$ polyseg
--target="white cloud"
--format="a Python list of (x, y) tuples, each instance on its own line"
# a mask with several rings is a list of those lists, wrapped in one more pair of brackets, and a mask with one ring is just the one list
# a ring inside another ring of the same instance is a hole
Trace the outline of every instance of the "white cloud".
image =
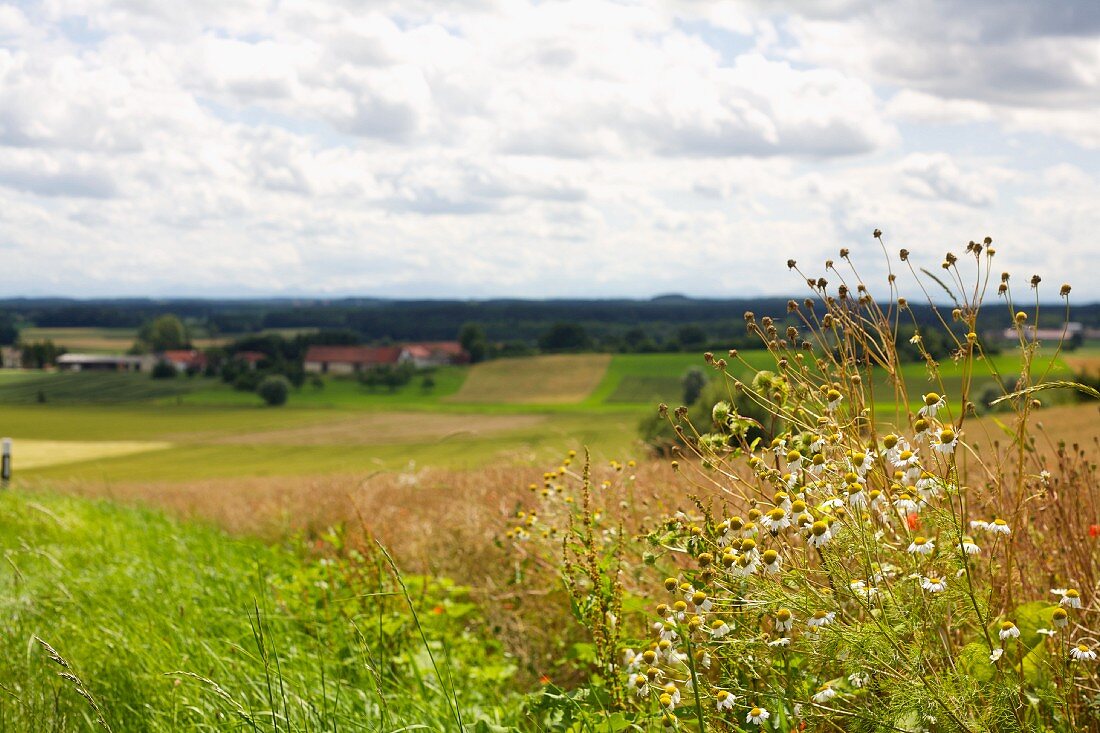
[[(777, 15), (768, 3), (668, 0), (631, 4), (608, 2), (377, 2), (365, 7), (336, 0), (154, 2), (150, 0), (49, 0), (18, 8), (0, 3), (0, 285), (5, 293), (120, 294), (374, 293), (388, 295), (646, 295), (674, 290), (714, 296), (786, 291), (798, 285), (782, 267), (787, 256), (822, 261), (842, 245), (872, 248), (868, 233), (877, 226), (911, 246), (943, 247), (987, 234), (1019, 238), (1026, 266), (1036, 246), (1064, 252), (1043, 262), (1053, 280), (1073, 272), (1072, 258), (1095, 248), (1096, 157), (1097, 49), (1089, 8), (1041, 19), (1025, 4), (946, 4), (832, 2)], [(1040, 131), (1052, 141), (1038, 166), (1035, 151), (1012, 146), (1019, 131)], [(975, 125), (987, 131), (979, 152), (956, 130)]]

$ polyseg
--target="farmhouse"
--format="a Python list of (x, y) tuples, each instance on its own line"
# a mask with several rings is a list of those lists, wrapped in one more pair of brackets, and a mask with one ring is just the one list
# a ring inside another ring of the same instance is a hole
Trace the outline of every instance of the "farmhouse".
[(159, 355), (160, 360), (170, 364), (179, 372), (202, 370), (207, 366), (208, 361), (206, 356), (203, 352), (194, 349), (190, 350), (169, 350), (164, 352)]
[[(1065, 324), (1064, 331), (1062, 327), (1051, 327), (1041, 328), (1034, 325), (1026, 325), (1023, 330), (1025, 337), (1030, 340), (1057, 342), (1064, 338), (1067, 342), (1072, 342), (1075, 338), (1079, 341), (1082, 337), (1089, 337), (1081, 322), (1069, 322)], [(1015, 327), (1010, 327), (1003, 330), (1002, 337), (1006, 340), (1012, 341), (1019, 338), (1018, 333)]]
[(156, 357), (150, 355), (142, 356), (110, 355), (71, 353), (58, 356), (57, 365), (62, 371), (121, 371), (148, 372), (156, 362)]
[(469, 362), (469, 356), (457, 342), (422, 342), (413, 344), (379, 347), (357, 346), (310, 346), (303, 361), (306, 372), (340, 374), (357, 373), (374, 367), (409, 363), (419, 368)]

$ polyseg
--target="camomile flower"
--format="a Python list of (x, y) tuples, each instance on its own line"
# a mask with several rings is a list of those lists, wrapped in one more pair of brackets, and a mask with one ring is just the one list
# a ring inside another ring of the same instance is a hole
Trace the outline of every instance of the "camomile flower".
[(989, 657), (991, 662), (996, 663), (1002, 656), (1005, 650), (999, 648), (993, 650)]
[(780, 531), (790, 526), (790, 519), (786, 511), (781, 507), (775, 507), (768, 512), (761, 519), (761, 524), (772, 533), (776, 534)]
[(730, 633), (731, 629), (726, 623), (726, 622), (720, 619), (716, 619), (711, 622), (710, 631), (712, 638), (719, 639)]
[(1051, 637), (1055, 636), (1059, 633), (1056, 630), (1044, 628), (1039, 628), (1035, 632)]
[(938, 434), (938, 441), (932, 444), (933, 450), (946, 455), (952, 454), (956, 449), (961, 433), (956, 433), (952, 428), (945, 428)]
[(983, 520), (971, 520), (969, 523), (970, 528), (973, 530), (982, 530), (984, 531), (989, 529), (989, 523)]
[(628, 686), (633, 687), (638, 697), (647, 697), (649, 693), (648, 677), (644, 674), (638, 673), (633, 673), (629, 675), (628, 682)]
[(867, 503), (866, 493), (863, 490), (863, 485), (858, 483), (848, 485), (848, 503), (855, 509), (862, 509)]
[(941, 576), (928, 576), (921, 579), (921, 587), (930, 593), (936, 593), (944, 591), (946, 587), (946, 581)]
[(834, 412), (843, 400), (843, 396), (837, 389), (829, 389), (826, 395), (828, 401), (826, 408), (829, 412)]
[(821, 704), (826, 703), (838, 694), (829, 683), (826, 683), (819, 687), (816, 693), (812, 696), (812, 700), (816, 703)]
[(864, 687), (869, 682), (869, 675), (864, 672), (852, 673), (847, 678), (848, 682), (855, 688), (859, 689)]
[(873, 459), (871, 455), (860, 452), (854, 452), (849, 460), (849, 464), (853, 470), (861, 476), (865, 475), (869, 471), (873, 465)]
[(920, 417), (935, 418), (937, 411), (946, 406), (946, 399), (933, 391), (923, 396), (924, 406), (917, 412)]
[(812, 547), (819, 548), (824, 546), (831, 538), (831, 533), (828, 524), (824, 521), (819, 520), (813, 523), (810, 529), (810, 534), (807, 540), (808, 544)]
[(773, 495), (773, 502), (777, 508), (781, 508), (786, 512), (790, 512), (791, 508), (791, 501), (790, 496), (787, 492), (779, 491)]
[(768, 642), (768, 647), (784, 647), (789, 646), (791, 640), (787, 637), (781, 637), (774, 640)]
[(756, 724), (754, 725), (762, 726), (766, 720), (770, 717), (770, 713), (765, 709), (757, 707), (753, 707), (748, 713), (746, 717), (746, 723)]
[(718, 711), (728, 711), (733, 709), (736, 701), (736, 696), (729, 692), (721, 689), (716, 695), (716, 707)]
[(1097, 653), (1082, 642), (1070, 650), (1069, 654), (1074, 660), (1081, 661), (1091, 661), (1097, 659)]
[(832, 495), (826, 499), (818, 506), (821, 511), (826, 511), (843, 508), (844, 504), (843, 500), (836, 496)]
[(980, 554), (981, 551), (979, 546), (975, 544), (972, 538), (968, 536), (964, 536), (959, 546), (964, 553), (968, 555), (975, 555)]
[(758, 531), (756, 524), (751, 521), (747, 521), (741, 529), (741, 536), (744, 538), (751, 538), (756, 536)]
[(816, 629), (830, 624), (835, 619), (835, 612), (816, 611), (814, 615), (807, 620), (807, 625), (812, 629)]
[(824, 455), (819, 452), (815, 452), (812, 456), (807, 469), (812, 476), (820, 476), (824, 471), (826, 467), (826, 460)]
[(1006, 535), (1011, 534), (1011, 529), (1004, 520), (999, 518), (987, 524), (987, 530), (993, 533), (998, 533)]
[(780, 632), (785, 632), (791, 630), (794, 622), (794, 618), (792, 612), (785, 608), (780, 608), (775, 615), (775, 629)]
[(919, 478), (915, 481), (915, 486), (921, 497), (926, 502), (938, 495), (940, 487), (940, 480), (933, 474), (926, 471), (922, 471)]
[(791, 473), (797, 472), (801, 467), (804, 461), (804, 458), (798, 450), (791, 450), (786, 454), (787, 471)]
[(776, 550), (769, 549), (762, 554), (761, 559), (764, 564), (764, 571), (768, 574), (775, 574), (780, 572), (782, 563), (782, 558)]
[[(666, 707), (673, 710), (677, 704), (678, 705), (681, 699), (681, 694), (675, 683), (669, 682), (664, 686), (661, 698)], [(670, 699), (668, 703), (664, 703), (664, 700), (666, 696)]]
[(999, 634), (999, 638), (1003, 641), (1013, 638), (1018, 638), (1021, 632), (1017, 626), (1011, 621), (1006, 621), (1001, 623)]
[(657, 633), (661, 640), (671, 642), (677, 638), (677, 634), (672, 625), (667, 625), (662, 622), (655, 622), (652, 627)]
[(759, 567), (759, 558), (754, 552), (752, 553), (744, 553), (738, 557), (736, 565), (734, 569), (736, 574), (745, 577), (754, 574)]
[(907, 551), (912, 554), (929, 555), (935, 550), (934, 541), (921, 536), (916, 536), (909, 546)]
[(915, 502), (907, 492), (901, 492), (893, 503), (895, 508), (900, 516), (905, 517), (919, 512), (919, 505)]
[(1075, 589), (1067, 589), (1063, 595), (1059, 605), (1077, 609), (1082, 608), (1082, 604), (1079, 592)]
[(629, 672), (637, 671), (643, 662), (643, 655), (639, 653), (635, 653), (633, 649), (627, 648), (624, 652), (624, 665)]
[(918, 443), (922, 443), (930, 437), (931, 423), (926, 419), (921, 417), (914, 421), (914, 438)]
[(1068, 613), (1064, 608), (1058, 607), (1053, 610), (1051, 618), (1052, 622), (1056, 628), (1063, 628), (1067, 626), (1068, 622)]

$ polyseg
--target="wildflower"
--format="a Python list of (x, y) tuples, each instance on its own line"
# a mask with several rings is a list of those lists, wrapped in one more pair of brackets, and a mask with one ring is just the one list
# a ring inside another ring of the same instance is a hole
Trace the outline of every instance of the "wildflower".
[(918, 411), (918, 415), (922, 417), (935, 418), (937, 411), (946, 406), (946, 399), (933, 391), (923, 396), (924, 406)]
[(866, 495), (863, 490), (862, 484), (855, 483), (848, 486), (848, 503), (855, 509), (861, 509), (867, 504)]
[(1060, 603), (1061, 606), (1065, 606), (1077, 609), (1081, 608), (1082, 604), (1079, 592), (1075, 588), (1066, 590)]
[(934, 541), (921, 536), (916, 536), (908, 548), (908, 552), (913, 554), (930, 555), (935, 549)]
[(718, 711), (732, 710), (736, 700), (736, 696), (723, 689), (716, 694), (716, 707)]
[(697, 613), (708, 613), (713, 607), (713, 603), (708, 597), (706, 593), (702, 591), (696, 591), (690, 596), (689, 600)]
[(932, 445), (933, 449), (942, 454), (950, 454), (954, 452), (958, 443), (960, 433), (958, 434), (953, 430), (949, 428), (944, 428), (939, 435), (939, 442)]
[(843, 395), (836, 389), (830, 389), (827, 393), (827, 410), (831, 412), (835, 411), (843, 399)]
[(837, 692), (833, 689), (829, 683), (826, 683), (819, 687), (816, 693), (812, 696), (812, 700), (816, 703), (821, 704), (827, 702), (837, 695)]
[(1049, 637), (1052, 637), (1058, 634), (1058, 632), (1054, 630), (1045, 628), (1040, 628), (1036, 630), (1037, 633), (1045, 635)]
[(917, 504), (907, 492), (901, 492), (893, 503), (900, 516), (905, 517), (918, 512), (919, 508)]
[(1003, 621), (1000, 627), (999, 637), (1002, 641), (1014, 638), (1018, 638), (1020, 635), (1020, 631), (1016, 625), (1011, 621)]
[(930, 593), (935, 593), (942, 592), (946, 587), (946, 582), (942, 577), (936, 576), (929, 576), (922, 578), (921, 587)]
[(914, 423), (914, 429), (915, 433), (914, 438), (917, 442), (922, 442), (930, 436), (931, 423), (927, 420), (923, 418), (918, 418)]
[(964, 536), (959, 547), (966, 555), (975, 555), (980, 554), (981, 551), (979, 546), (975, 544), (972, 538), (968, 536)]
[(649, 693), (648, 680), (646, 675), (638, 673), (632, 673), (628, 679), (628, 686), (634, 687), (638, 697), (647, 697)]
[(993, 650), (989, 657), (991, 662), (996, 663), (1000, 659), (1003, 654), (1004, 649), (998, 648)]
[(873, 460), (871, 455), (859, 452), (855, 452), (851, 457), (849, 462), (853, 469), (861, 476), (865, 475), (871, 468), (873, 464)]
[(802, 454), (797, 450), (791, 450), (786, 456), (787, 468), (788, 472), (794, 473), (800, 468), (804, 460)]
[(819, 548), (824, 546), (831, 538), (831, 533), (827, 523), (819, 520), (813, 523), (810, 531), (810, 535), (807, 541), (812, 547)]
[(849, 683), (855, 688), (859, 689), (865, 686), (869, 680), (869, 676), (864, 671), (852, 674), (847, 677)]
[(784, 647), (789, 646), (790, 642), (790, 638), (786, 637), (782, 637), (768, 642), (768, 647)]
[(673, 627), (662, 622), (655, 622), (653, 627), (662, 641), (667, 641), (671, 642), (677, 638), (677, 634)]
[(768, 550), (763, 553), (762, 558), (764, 565), (764, 572), (770, 574), (775, 574), (780, 572), (782, 562), (782, 558), (776, 550)]
[(716, 639), (719, 639), (731, 632), (731, 628), (721, 619), (716, 619), (711, 622), (710, 631), (711, 635)]
[(1097, 653), (1082, 642), (1072, 649), (1070, 650), (1069, 654), (1074, 660), (1081, 661), (1091, 661), (1097, 659)]
[(919, 478), (915, 483), (915, 487), (918, 491), (922, 499), (927, 502), (932, 498), (938, 495), (940, 486), (940, 480), (932, 474), (926, 471), (922, 471)]
[(769, 511), (761, 520), (761, 524), (775, 535), (781, 530), (790, 526), (790, 519), (784, 509), (780, 507), (776, 507)]
[(736, 571), (738, 575), (746, 577), (755, 573), (759, 566), (759, 560), (755, 552), (748, 552), (739, 556), (737, 560), (738, 569)]
[(757, 707), (753, 707), (749, 712), (746, 718), (746, 723), (751, 723), (760, 726), (770, 717), (770, 713), (765, 709)]
[(1007, 535), (1011, 533), (1011, 530), (1007, 524), (1003, 519), (995, 519), (993, 522), (989, 523), (987, 527), (988, 531)]
[(674, 682), (670, 682), (665, 685), (663, 694), (661, 696), (661, 703), (670, 710), (673, 710), (679, 703), (681, 699), (681, 694)]
[(1054, 609), (1052, 613), (1052, 623), (1058, 628), (1064, 628), (1068, 623), (1068, 612), (1063, 608), (1059, 607)]
[(792, 612), (785, 608), (781, 608), (776, 613), (775, 627), (777, 631), (784, 632), (788, 631), (792, 628), (794, 620)]
[(636, 654), (633, 650), (628, 648), (624, 652), (624, 666), (631, 672), (638, 670), (643, 662), (643, 658), (641, 654)]
[(817, 611), (812, 617), (807, 620), (807, 625), (812, 629), (816, 629), (830, 624), (835, 619), (835, 612)]
[(827, 511), (835, 509), (840, 509), (844, 507), (844, 502), (837, 496), (833, 495), (824, 500), (819, 506), (821, 511)]

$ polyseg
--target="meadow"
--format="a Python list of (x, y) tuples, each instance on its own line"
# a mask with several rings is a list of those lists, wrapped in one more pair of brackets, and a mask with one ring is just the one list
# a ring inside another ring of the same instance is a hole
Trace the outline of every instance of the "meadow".
[[(597, 598), (577, 588), (617, 588), (624, 635), (637, 634), (648, 612), (644, 580), (653, 561), (666, 573), (678, 564), (623, 555), (625, 543), (606, 556), (582, 534), (587, 521), (613, 539), (611, 519), (634, 534), (653, 532), (669, 515), (697, 515), (700, 507), (726, 507), (732, 499), (706, 477), (649, 457), (638, 438), (638, 423), (661, 402), (678, 406), (687, 368), (710, 368), (698, 354), (582, 354), (532, 357), (437, 369), (430, 389), (415, 380), (392, 391), (337, 377), (293, 390), (287, 405), (274, 409), (216, 379), (150, 380), (146, 375), (0, 373), (0, 431), (15, 440), (15, 482), (0, 498), (0, 543), (9, 569), (0, 579), (4, 617), (0, 670), (0, 730), (512, 730), (655, 730), (667, 724), (667, 713), (629, 714), (612, 679), (593, 671), (605, 664), (607, 630), (584, 609)], [(1100, 433), (1095, 404), (1059, 404), (1052, 391), (1032, 420), (1041, 439), (1028, 452), (1058, 462), (1060, 442), (1095, 449)], [(899, 373), (917, 410), (924, 392), (962, 390), (966, 363), (947, 361), (932, 374), (924, 363), (905, 363)], [(968, 423), (967, 438), (984, 462), (1015, 444), (1011, 416), (994, 413)], [(727, 384), (774, 365), (775, 356), (758, 349), (729, 362)], [(1067, 358), (1038, 355), (1031, 368), (1049, 379), (1066, 379), (1091, 350)], [(563, 538), (580, 540), (578, 562), (595, 575), (558, 577)], [(1018, 374), (1019, 355), (1010, 351), (983, 360), (1001, 378)], [(875, 408), (894, 410), (884, 375), (872, 380)], [(600, 495), (588, 497), (581, 471), (587, 449)], [(531, 509), (539, 487), (568, 503)], [(985, 376), (969, 387), (975, 391), (997, 380)]]

